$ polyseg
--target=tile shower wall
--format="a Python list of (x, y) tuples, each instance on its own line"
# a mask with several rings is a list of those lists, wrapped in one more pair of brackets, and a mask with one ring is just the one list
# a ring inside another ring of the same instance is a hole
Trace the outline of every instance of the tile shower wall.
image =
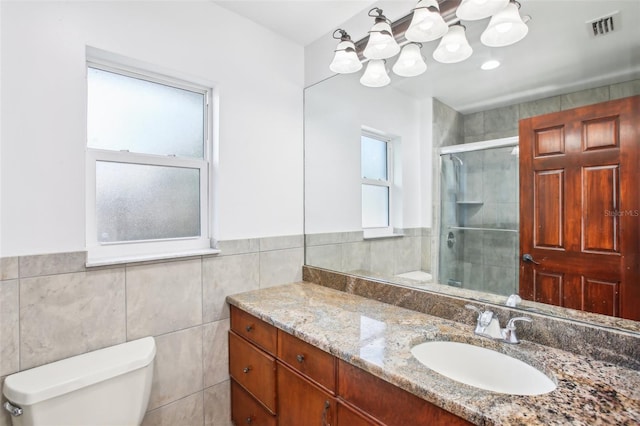
[(458, 246), (455, 279), (462, 281), (465, 288), (506, 295), (517, 292), (517, 268), (519, 208), (518, 191), (518, 158), (511, 154), (512, 147), (504, 147), (458, 154), (464, 161), (464, 168), (460, 175), (462, 187), (457, 195), (457, 201), (473, 201), (478, 203), (454, 203), (457, 210), (455, 226), (465, 228), (476, 228), (485, 230), (469, 229), (450, 229), (456, 236)]
[[(0, 380), (13, 373), (78, 354), (150, 335), (156, 337), (157, 351), (152, 391), (144, 425), (229, 425), (230, 421), (227, 334), (229, 327), (229, 311), (224, 298), (229, 294), (301, 280), (304, 252), (302, 235), (228, 241), (220, 241), (221, 255), (85, 269), (85, 252), (66, 253), (6, 258), (0, 258)], [(0, 426), (11, 425), (10, 417), (3, 409), (0, 415)]]
[(407, 272), (423, 270), (427, 272), (431, 271), (431, 228), (409, 228), (395, 231), (403, 235), (397, 237), (370, 239), (364, 240), (362, 232), (353, 232), (310, 234), (306, 235), (306, 264), (336, 271), (355, 273), (363, 273), (380, 277), (389, 277)]
[(469, 114), (463, 116), (463, 138), (459, 140), (467, 143), (513, 136), (518, 136), (518, 121), (525, 118), (574, 108), (578, 107), (636, 95), (640, 95), (640, 79), (556, 96), (480, 112)]

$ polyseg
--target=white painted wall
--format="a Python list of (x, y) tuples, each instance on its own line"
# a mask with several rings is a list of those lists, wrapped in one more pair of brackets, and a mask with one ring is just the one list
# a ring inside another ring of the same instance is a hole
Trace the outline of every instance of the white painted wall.
[(219, 113), (218, 232), (215, 237), (222, 240), (296, 234), (303, 233), (302, 156), (303, 118), (302, 103), (304, 71), (303, 49), (268, 30), (209, 2), (3, 2), (1, 6), (1, 159), (0, 256), (8, 256), (81, 250), (85, 249), (85, 144), (86, 112), (85, 47), (91, 46), (215, 83), (219, 94)]
[(422, 150), (420, 124), (423, 118), (419, 102), (389, 87), (376, 89), (364, 87), (358, 82), (359, 74), (337, 76), (305, 90), (305, 232), (309, 234), (321, 233), (358, 231), (362, 229), (361, 222), (360, 138), (362, 125), (398, 138), (399, 144), (396, 154), (401, 162), (401, 169), (395, 183), (399, 186), (397, 203), (403, 213), (394, 218), (393, 227), (406, 228), (426, 226), (421, 204), (421, 194), (423, 190), (421, 166)]

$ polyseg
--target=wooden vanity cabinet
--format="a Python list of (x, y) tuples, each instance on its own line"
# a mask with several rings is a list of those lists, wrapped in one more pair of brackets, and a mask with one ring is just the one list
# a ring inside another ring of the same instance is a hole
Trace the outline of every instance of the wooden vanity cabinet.
[(277, 329), (271, 325), (231, 305), (230, 318), (231, 325), (228, 338), (229, 348), (229, 371), (231, 379), (231, 412), (232, 422), (236, 425), (253, 425), (276, 426), (277, 422), (276, 414), (277, 404), (276, 371), (277, 366), (275, 357), (277, 337)]
[(296, 426), (431, 426), (444, 425), (448, 426), (467, 425), (471, 423), (383, 380), (287, 333), (231, 305), (231, 329), (229, 333), (229, 365), (231, 380), (231, 397), (232, 421), (235, 425)]
[(338, 359), (338, 394), (341, 399), (386, 425), (404, 425), (423, 426), (444, 425), (449, 426), (470, 425), (473, 424), (416, 396), (361, 369)]
[(336, 411), (335, 386), (336, 360), (332, 355), (297, 338), (278, 329), (277, 355), (278, 363), (277, 380), (279, 401), (278, 414), (280, 426), (320, 425), (325, 426), (335, 425)]

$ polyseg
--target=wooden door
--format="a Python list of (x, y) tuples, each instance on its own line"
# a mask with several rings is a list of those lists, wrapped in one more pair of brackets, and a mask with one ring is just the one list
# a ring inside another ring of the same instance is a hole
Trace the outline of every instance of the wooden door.
[[(524, 299), (640, 321), (640, 96), (628, 98), (520, 120), (520, 294)], [(532, 261), (523, 260), (524, 255), (530, 255)]]

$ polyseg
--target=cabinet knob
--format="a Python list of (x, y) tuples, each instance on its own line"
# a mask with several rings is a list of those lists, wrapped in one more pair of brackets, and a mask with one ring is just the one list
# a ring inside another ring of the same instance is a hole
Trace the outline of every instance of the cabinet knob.
[(299, 363), (303, 363), (305, 359), (304, 355), (300, 354), (298, 354), (297, 356), (296, 354), (296, 359)]
[(247, 332), (251, 332), (253, 329), (254, 328), (253, 325), (247, 325), (245, 328), (245, 329)]
[(246, 418), (246, 422), (247, 424), (251, 424), (253, 420), (251, 416)]
[(246, 374), (250, 372), (252, 368), (249, 366), (243, 368), (243, 373), (245, 373)]

